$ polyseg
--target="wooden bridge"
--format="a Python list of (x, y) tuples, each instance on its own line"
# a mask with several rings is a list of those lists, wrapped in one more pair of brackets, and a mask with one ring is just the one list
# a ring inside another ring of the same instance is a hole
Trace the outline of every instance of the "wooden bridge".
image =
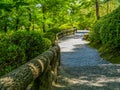
[[(120, 81), (120, 65), (113, 65), (103, 60), (99, 57), (100, 60), (97, 61), (96, 58), (92, 63), (92, 58), (93, 60), (95, 55), (96, 56), (99, 54), (93, 54), (92, 56), (92, 50), (89, 48), (77, 42), (80, 40), (86, 44), (89, 43), (85, 41), (83, 37), (83, 33), (87, 33), (87, 31), (85, 31), (74, 33), (77, 31), (72, 29), (71, 30), (67, 30), (63, 32), (58, 33), (56, 36), (56, 43), (60, 42), (59, 43), (59, 45), (57, 44), (56, 45), (37, 57), (25, 64), (13, 71), (7, 74), (0, 78), (0, 90), (120, 90), (120, 85), (119, 87)], [(86, 52), (90, 54), (88, 55), (86, 54), (86, 56), (81, 53), (87, 53)], [(62, 39), (59, 41), (60, 37)], [(58, 70), (58, 66), (59, 68), (59, 73)], [(70, 35), (72, 36), (67, 36)], [(64, 38), (61, 37), (66, 37)], [(87, 57), (89, 58), (84, 58)]]

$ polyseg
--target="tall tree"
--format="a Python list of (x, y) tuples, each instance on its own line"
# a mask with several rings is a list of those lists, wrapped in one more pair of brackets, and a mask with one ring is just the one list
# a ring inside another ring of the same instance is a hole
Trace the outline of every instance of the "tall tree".
[(99, 4), (98, 0), (95, 0), (96, 8), (96, 17), (98, 21), (100, 18), (99, 8)]

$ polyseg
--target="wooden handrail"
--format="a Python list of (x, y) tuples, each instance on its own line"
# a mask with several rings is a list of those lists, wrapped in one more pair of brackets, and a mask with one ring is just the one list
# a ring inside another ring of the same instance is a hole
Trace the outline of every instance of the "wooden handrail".
[[(37, 57), (31, 60), (27, 63), (23, 65), (9, 73), (5, 75), (0, 78), (0, 90), (51, 90), (51, 86), (52, 86), (51, 84), (56, 81), (57, 77), (57, 69), (60, 64), (60, 47), (57, 45), (55, 45), (55, 46), (51, 48)], [(65, 30), (56, 34), (56, 38), (57, 40), (67, 35), (74, 34), (76, 31), (76, 29), (72, 29), (70, 30)]]
[(61, 38), (68, 35), (75, 34), (76, 30), (76, 28), (72, 28), (74, 29), (66, 30), (62, 31), (56, 34), (56, 41), (57, 41)]
[(51, 48), (47, 51), (37, 57), (25, 64), (9, 73), (5, 75), (0, 78), (0, 90), (26, 90), (28, 88), (32, 88), (30, 89), (29, 90), (33, 89), (31, 90), (51, 90), (51, 85), (52, 87), (51, 83), (56, 80), (57, 69), (60, 58), (60, 47), (57, 45)]

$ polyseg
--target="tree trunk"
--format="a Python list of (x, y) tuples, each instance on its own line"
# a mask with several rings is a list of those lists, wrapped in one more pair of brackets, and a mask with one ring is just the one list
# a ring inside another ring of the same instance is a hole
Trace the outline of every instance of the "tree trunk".
[(4, 30), (6, 33), (7, 31), (7, 23), (5, 21)]
[(109, 2), (107, 2), (107, 15), (109, 12)]
[(19, 18), (17, 18), (16, 21), (16, 25), (15, 29), (17, 32), (19, 23)]
[(7, 26), (6, 15), (4, 18), (4, 31), (7, 32)]
[(35, 25), (35, 20), (33, 18), (33, 23), (32, 30), (36, 29), (35, 28), (34, 23)]
[(42, 8), (43, 17), (43, 21), (42, 28), (44, 33), (45, 31), (46, 28), (45, 27), (45, 19), (46, 21), (45, 14), (45, 8), (44, 4)]
[(100, 19), (99, 8), (99, 4), (98, 0), (96, 0), (96, 17), (98, 21)]
[(29, 16), (29, 23), (28, 24), (27, 31), (30, 31), (31, 21), (32, 23), (32, 17), (31, 10), (32, 9), (28, 8)]

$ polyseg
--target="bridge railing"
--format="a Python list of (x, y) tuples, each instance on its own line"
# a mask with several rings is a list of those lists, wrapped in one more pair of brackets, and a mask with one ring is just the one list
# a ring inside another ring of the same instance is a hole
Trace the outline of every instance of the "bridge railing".
[(39, 56), (37, 57), (25, 64), (20, 67), (5, 75), (0, 78), (0, 90), (51, 90), (52, 82), (55, 82), (56, 81), (57, 73), (57, 68), (59, 64), (60, 56), (60, 49), (58, 45), (55, 46), (51, 48), (50, 49)]
[(58, 40), (63, 37), (68, 35), (75, 34), (76, 30), (76, 28), (72, 28), (74, 29), (66, 30), (62, 31), (56, 34), (56, 40)]
[[(55, 45), (55, 46), (51, 48), (37, 57), (31, 60), (27, 63), (23, 65), (9, 73), (5, 75), (0, 78), (0, 90), (51, 90), (52, 86), (52, 82), (53, 84), (57, 79), (57, 69), (60, 64), (60, 47), (57, 45)], [(56, 38), (57, 40), (67, 35), (73, 34), (77, 31), (74, 29), (70, 29), (72, 30), (66, 30), (61, 32), (56, 35)]]

